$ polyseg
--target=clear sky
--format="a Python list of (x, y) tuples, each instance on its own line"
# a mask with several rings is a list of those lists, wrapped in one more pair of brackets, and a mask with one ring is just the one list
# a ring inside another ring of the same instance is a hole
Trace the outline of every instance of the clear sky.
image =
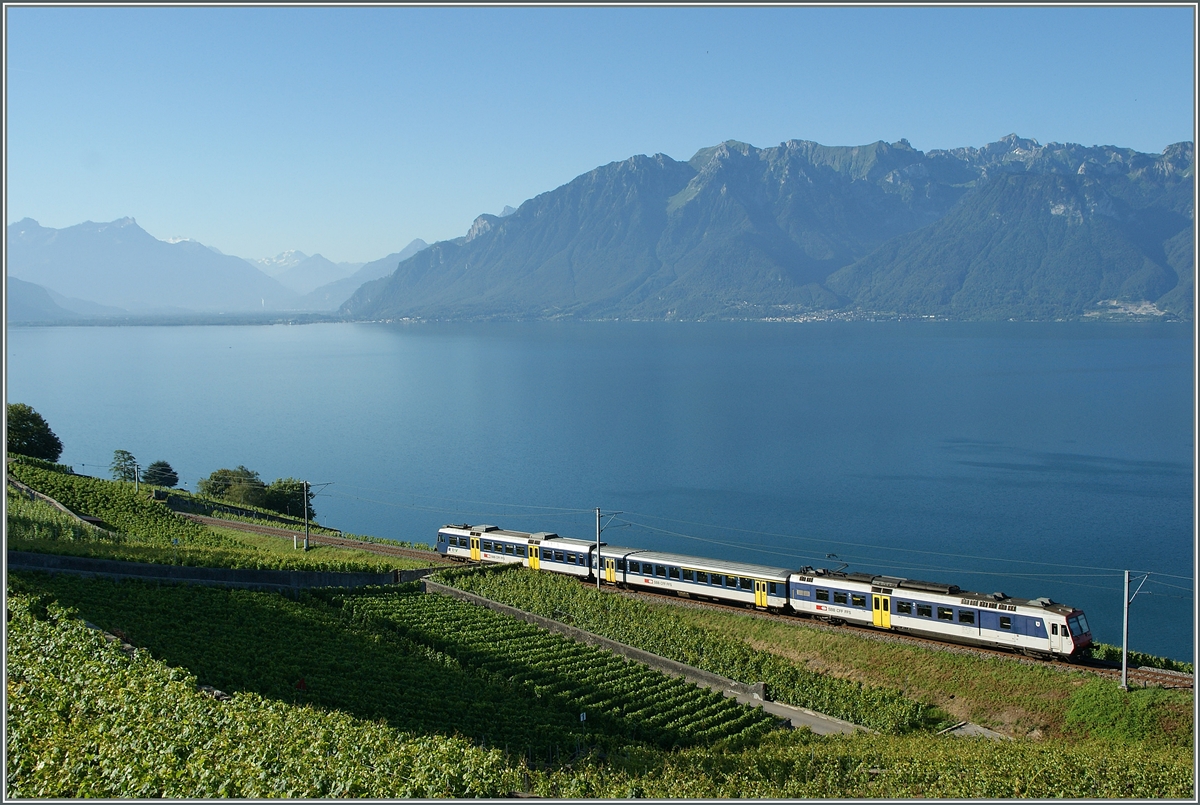
[(339, 261), (368, 261), (399, 250), (415, 237), (431, 242), (464, 235), (476, 215), (519, 203), (607, 162), (659, 152), (684, 161), (700, 148), (733, 138), (765, 148), (793, 138), (844, 146), (907, 138), (918, 150), (983, 145), (1012, 132), (1041, 141), (1118, 145), (1152, 153), (1195, 135), (1194, 14), (1192, 7), (578, 8), (244, 8), (8, 8), (6, 12), (6, 221), (30, 217), (51, 228), (131, 216), (156, 238), (190, 237), (229, 253), (256, 259), (293, 248)]

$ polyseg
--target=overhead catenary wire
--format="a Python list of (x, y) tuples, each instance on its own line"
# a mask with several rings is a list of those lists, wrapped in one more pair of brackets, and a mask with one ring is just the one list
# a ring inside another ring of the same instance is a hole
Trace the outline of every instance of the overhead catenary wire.
[[(1076, 575), (1052, 574), (1037, 574), (1006, 571), (989, 571), (930, 565), (918, 565), (899, 563), (876, 557), (851, 556), (839, 554), (840, 559), (852, 559), (861, 564), (873, 564), (891, 569), (917, 570), (960, 574), (983, 575), (1007, 578), (1038, 581), (1048, 578), (1059, 580), (1063, 584), (1094, 589), (1111, 589), (1111, 587), (1060, 580), (1066, 578), (1110, 578), (1109, 574), (1080, 574)], [(809, 554), (798, 554), (685, 534), (642, 524), (625, 521), (639, 527), (673, 536), (760, 553), (783, 556), (791, 558), (813, 556)], [(813, 557), (819, 559), (824, 557)]]
[[(966, 554), (957, 554), (891, 546), (882, 546), (865, 543), (858, 543), (826, 538), (807, 537), (728, 526), (716, 526), (709, 524), (630, 512), (625, 513), (631, 516), (642, 517), (684, 524), (761, 536), (821, 543), (827, 545), (833, 543), (852, 546), (901, 552), (988, 561), (1008, 562), (1080, 569), (1100, 570), (1119, 573), (1123, 572), (1123, 568), (1078, 565), (996, 557), (990, 557)], [(675, 534), (679, 536), (690, 537), (685, 534)], [(648, 529), (654, 526), (642, 525)], [(1176, 578), (1188, 578), (1180, 575)]]

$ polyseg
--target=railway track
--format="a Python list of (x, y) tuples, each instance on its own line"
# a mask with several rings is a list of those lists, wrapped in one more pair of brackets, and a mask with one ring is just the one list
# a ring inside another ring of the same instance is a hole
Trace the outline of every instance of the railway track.
[[(381, 555), (422, 560), (435, 564), (457, 564), (443, 557), (434, 551), (427, 551), (322, 534), (309, 536), (309, 544), (351, 548), (367, 551)], [(180, 512), (178, 514), (201, 524), (290, 539), (296, 536), (303, 537), (303, 532), (297, 530), (249, 523)]]
[[(896, 632), (882, 632), (865, 627), (849, 624), (834, 625), (809, 618), (800, 618), (755, 610), (724, 603), (660, 594), (650, 591), (636, 591), (604, 585), (603, 590), (636, 598), (650, 593), (665, 602), (680, 606), (732, 612), (793, 624), (799, 621), (808, 627), (852, 634), (868, 639), (916, 645), (936, 650), (995, 658), (1063, 671), (1083, 670), (1107, 678), (1120, 679), (1120, 664), (1084, 658), (1071, 663), (1042, 660), (1010, 652), (986, 648), (946, 643)], [(384, 555), (423, 560), (447, 566), (460, 566), (459, 562), (443, 557), (435, 552), (411, 549), (326, 535), (310, 537), (310, 544), (353, 548)], [(1129, 682), (1137, 685), (1181, 689), (1194, 689), (1193, 674), (1149, 668), (1139, 667), (1127, 670)], [(290, 538), (300, 533), (293, 529), (273, 527), (190, 514), (182, 515), (203, 524), (286, 538)], [(591, 587), (595, 582), (582, 581)]]
[[(636, 598), (650, 593), (665, 602), (684, 607), (732, 612), (792, 624), (801, 623), (808, 627), (843, 633), (850, 633), (870, 640), (916, 645), (935, 650), (1002, 659), (1066, 672), (1084, 671), (1108, 678), (1120, 679), (1120, 664), (1087, 658), (1069, 662), (1043, 660), (1003, 650), (947, 643), (892, 631), (886, 632), (851, 624), (834, 625), (812, 619), (755, 610), (726, 603), (678, 597), (647, 590), (632, 590), (606, 586), (604, 590)], [(1131, 667), (1127, 672), (1130, 684), (1180, 689), (1194, 689), (1193, 674), (1151, 668)]]

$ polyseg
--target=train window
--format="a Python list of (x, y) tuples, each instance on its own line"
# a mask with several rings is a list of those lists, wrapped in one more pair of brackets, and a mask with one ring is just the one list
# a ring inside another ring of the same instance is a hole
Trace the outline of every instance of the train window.
[(515, 555), (515, 550), (513, 544), (504, 544), (504, 550), (505, 554), (510, 556)]
[(623, 559), (617, 559), (616, 562), (616, 569), (620, 571), (626, 571), (625, 560)]
[(709, 580), (708, 573), (704, 572), (697, 571), (696, 576), (696, 581), (699, 583), (707, 584)]
[(688, 569), (684, 569), (682, 572), (682, 576), (684, 581), (695, 582), (695, 571)]
[(940, 620), (953, 621), (953, 609), (948, 607), (937, 607), (937, 618)]
[(665, 566), (655, 565), (655, 576), (666, 578), (666, 570)]
[(1071, 625), (1071, 633), (1074, 635), (1082, 635), (1088, 633), (1089, 629), (1085, 615), (1081, 613), (1068, 618)]
[(921, 617), (932, 618), (932, 609), (931, 605), (917, 604), (917, 615)]
[(486, 551), (491, 551), (491, 541), (481, 541), (481, 550)]
[(843, 592), (834, 592), (834, 603), (846, 605), (848, 602), (848, 597), (847, 593)]
[(865, 595), (855, 594), (851, 594), (851, 602), (852, 606), (861, 607), (866, 608), (866, 599)]
[(913, 610), (911, 602), (903, 601), (895, 601), (895, 612), (898, 614), (911, 615)]
[(773, 596), (778, 595), (778, 584), (775, 582), (769, 582), (768, 586), (769, 588), (769, 594)]
[(975, 614), (973, 611), (965, 610), (959, 610), (958, 617), (959, 622), (965, 624), (975, 624)]
[(438, 542), (443, 544), (446, 540), (446, 536), (443, 534), (439, 533), (438, 536)]
[(1001, 629), (1010, 630), (1012, 629), (1012, 618), (1008, 616), (1000, 616), (999, 620), (999, 624)]
[(810, 591), (806, 589), (802, 589), (796, 588), (793, 595), (797, 598), (803, 597), (807, 598), (810, 597)]
[(739, 582), (739, 578), (735, 576), (730, 576), (726, 575), (725, 578), (725, 587), (732, 589), (737, 589)]
[(815, 596), (816, 600), (829, 602), (829, 591), (827, 590), (818, 589), (815, 591), (816, 595)]
[(741, 589), (748, 591), (754, 589), (754, 580), (749, 578), (744, 578), (744, 577), (740, 579), (740, 585)]
[(563, 551), (553, 551), (553, 561), (560, 562), (565, 562), (565, 556)]
[(1051, 626), (1052, 634), (1054, 635), (1058, 635), (1058, 625), (1056, 624), (1052, 624)]
[(526, 546), (521, 545), (516, 547), (516, 555), (522, 557), (527, 557), (527, 551)]
[(680, 569), (676, 567), (668, 567), (668, 574), (671, 579), (678, 580), (680, 579)]
[(628, 566), (628, 571), (631, 573), (641, 573), (640, 563), (635, 561), (629, 561)]

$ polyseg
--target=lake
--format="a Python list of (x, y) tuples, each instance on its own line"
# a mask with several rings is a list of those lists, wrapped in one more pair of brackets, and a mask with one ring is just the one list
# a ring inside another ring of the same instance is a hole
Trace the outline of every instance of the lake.
[(598, 323), (349, 324), (185, 327), (9, 327), (7, 348), (7, 399), (37, 408), (65, 444), (62, 460), (84, 474), (107, 476), (114, 449), (129, 450), (145, 465), (159, 458), (171, 462), (187, 489), (216, 468), (245, 465), (269, 480), (288, 475), (325, 485), (314, 503), (320, 522), (351, 532), (430, 542), (441, 524), (469, 522), (593, 539), (596, 506), (607, 512), (606, 542), (784, 566), (837, 566), (958, 584), (965, 589), (1053, 599), (1086, 609), (1097, 640), (1121, 643), (1121, 569), (1154, 573), (1131, 607), (1131, 648), (1190, 660), (1193, 649), (1193, 339), (1188, 324), (867, 322), (765, 323)]

